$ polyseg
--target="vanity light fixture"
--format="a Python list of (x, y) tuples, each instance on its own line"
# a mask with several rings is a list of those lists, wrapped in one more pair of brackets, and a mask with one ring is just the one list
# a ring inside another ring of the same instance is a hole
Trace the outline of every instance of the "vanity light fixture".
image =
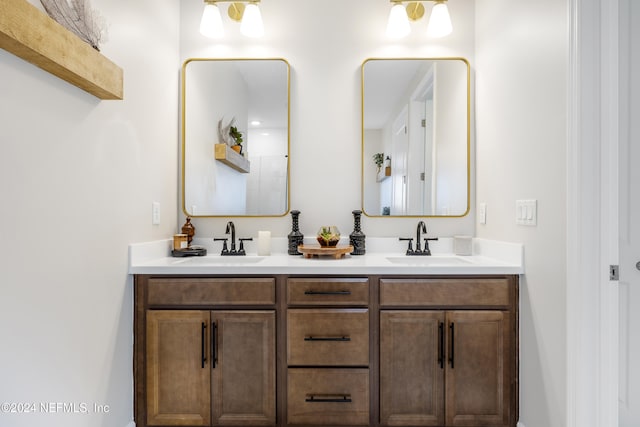
[(414, 21), (418, 21), (424, 16), (425, 10), (423, 3), (427, 1), (434, 2), (427, 28), (427, 34), (431, 37), (442, 37), (452, 33), (452, 27), (451, 20), (446, 3), (447, 0), (425, 0), (415, 1), (389, 0), (393, 5), (390, 12), (387, 27), (386, 33), (388, 37), (400, 39), (406, 36), (410, 33), (410, 25), (409, 20)]
[(200, 25), (200, 31), (202, 35), (211, 38), (220, 38), (224, 36), (224, 31), (222, 19), (218, 3), (230, 3), (227, 12), (228, 16), (234, 21), (241, 22), (240, 30), (243, 35), (254, 38), (262, 37), (264, 33), (262, 18), (258, 4), (260, 0), (241, 1), (227, 0), (204, 0), (205, 6)]

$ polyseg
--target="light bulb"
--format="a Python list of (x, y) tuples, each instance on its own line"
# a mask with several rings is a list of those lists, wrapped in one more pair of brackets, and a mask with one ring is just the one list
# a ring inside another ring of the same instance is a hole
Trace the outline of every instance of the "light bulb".
[(430, 17), (427, 29), (427, 34), (428, 36), (437, 38), (449, 35), (452, 31), (452, 24), (446, 3), (441, 2), (437, 2), (433, 7)]
[(220, 38), (224, 36), (224, 32), (222, 20), (220, 12), (218, 6), (214, 4), (206, 4), (203, 13), (200, 26), (200, 33), (205, 36), (211, 38)]
[(246, 4), (246, 6), (244, 11), (240, 30), (242, 34), (248, 37), (256, 38), (264, 36), (264, 29), (260, 11), (258, 5), (253, 3)]
[(406, 11), (405, 7), (400, 3), (396, 3), (391, 9), (387, 25), (386, 34), (388, 37), (397, 39), (402, 38), (406, 36), (410, 33), (410, 26), (408, 17)]

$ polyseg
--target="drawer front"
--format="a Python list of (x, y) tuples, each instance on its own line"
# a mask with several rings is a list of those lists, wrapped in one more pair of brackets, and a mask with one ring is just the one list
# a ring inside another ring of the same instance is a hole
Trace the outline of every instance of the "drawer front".
[(326, 368), (312, 369), (290, 368), (288, 372), (287, 399), (287, 424), (325, 425), (369, 425), (369, 369), (334, 369)]
[(369, 299), (369, 283), (367, 278), (291, 278), (287, 280), (287, 303), (291, 305), (368, 305)]
[(287, 314), (287, 360), (289, 366), (369, 366), (369, 318), (367, 309), (288, 309)]
[(148, 304), (153, 305), (270, 305), (275, 304), (275, 278), (150, 278), (148, 289)]
[(483, 278), (463, 279), (456, 278), (452, 279), (380, 279), (380, 306), (403, 306), (454, 307), (458, 306), (471, 307), (502, 307), (507, 309), (510, 305), (512, 292), (515, 292), (515, 282), (507, 278)]

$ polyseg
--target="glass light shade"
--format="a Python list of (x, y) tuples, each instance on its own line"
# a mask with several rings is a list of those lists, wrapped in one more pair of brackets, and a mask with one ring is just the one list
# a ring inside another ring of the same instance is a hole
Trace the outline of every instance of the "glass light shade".
[(437, 38), (449, 35), (452, 31), (452, 24), (446, 3), (438, 2), (433, 7), (430, 17), (427, 29), (427, 34), (428, 36)]
[(220, 38), (224, 36), (224, 32), (221, 14), (217, 5), (213, 4), (206, 4), (203, 13), (200, 25), (200, 33), (205, 36), (211, 38)]
[(264, 36), (264, 29), (260, 11), (258, 5), (253, 3), (246, 4), (246, 6), (244, 11), (240, 29), (242, 34), (248, 37), (256, 38)]
[(409, 21), (406, 10), (402, 4), (398, 3), (391, 8), (387, 25), (386, 34), (388, 37), (397, 39), (402, 38), (406, 36), (410, 33), (410, 26)]

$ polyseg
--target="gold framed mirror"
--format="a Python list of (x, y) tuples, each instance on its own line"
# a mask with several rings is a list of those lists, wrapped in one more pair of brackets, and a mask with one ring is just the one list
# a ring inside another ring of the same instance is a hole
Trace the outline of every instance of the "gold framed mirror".
[(367, 216), (460, 217), (468, 214), (470, 205), (470, 66), (465, 58), (396, 58), (388, 59), (372, 58), (364, 61), (361, 68), (362, 96), (362, 195), (363, 211)]
[(240, 216), (285, 216), (289, 211), (290, 79), (290, 65), (282, 58), (258, 59), (227, 59), (193, 58), (185, 61), (182, 70), (182, 206), (185, 215), (195, 217)]

